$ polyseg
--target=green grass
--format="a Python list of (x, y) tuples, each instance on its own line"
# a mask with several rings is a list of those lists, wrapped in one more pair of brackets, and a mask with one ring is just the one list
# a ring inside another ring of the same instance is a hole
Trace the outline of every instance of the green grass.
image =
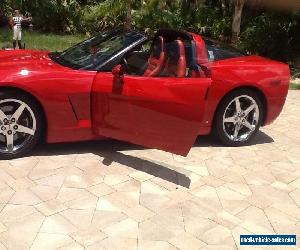
[(292, 90), (300, 90), (300, 84), (298, 83), (293, 83), (291, 80), (289, 89)]
[(298, 69), (292, 68), (291, 70), (291, 74), (290, 89), (293, 90), (300, 90), (300, 85), (299, 80), (296, 80), (300, 78), (300, 69)]
[[(53, 51), (61, 51), (85, 39), (85, 36), (81, 35), (60, 35), (48, 33), (44, 33), (33, 31), (33, 32), (23, 29), (22, 36), (22, 42), (26, 44), (26, 49), (35, 49)], [(12, 47), (12, 31), (8, 29), (2, 28), (0, 31), (0, 50), (4, 47)]]

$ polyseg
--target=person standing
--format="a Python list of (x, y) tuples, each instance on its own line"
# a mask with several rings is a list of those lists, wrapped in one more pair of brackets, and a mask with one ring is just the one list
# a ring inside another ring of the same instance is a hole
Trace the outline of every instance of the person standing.
[(14, 9), (14, 14), (10, 21), (11, 26), (13, 31), (13, 47), (15, 50), (18, 42), (18, 44), (19, 49), (22, 49), (22, 22), (29, 22), (31, 21), (31, 17), (27, 18), (22, 15), (18, 9), (16, 9), (15, 11)]

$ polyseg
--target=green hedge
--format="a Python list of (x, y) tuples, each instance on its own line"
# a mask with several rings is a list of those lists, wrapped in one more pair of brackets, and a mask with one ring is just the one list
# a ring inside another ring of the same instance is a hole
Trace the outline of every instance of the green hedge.
[[(49, 0), (45, 1), (29, 0), (1, 0), (0, 5), (0, 15), (8, 17), (13, 5), (21, 6), (22, 12), (26, 14), (30, 12), (33, 17), (35, 27), (39, 30), (48, 31), (59, 33), (86, 33), (91, 34), (118, 27), (123, 25), (126, 19), (126, 6), (131, 7), (132, 23), (133, 28), (153, 31), (159, 28), (168, 28), (184, 29), (200, 33), (204, 36), (220, 40), (224, 42), (230, 42), (233, 8), (232, 1), (222, 1), (226, 3), (223, 7), (220, 0), (205, 0), (203, 4), (193, 9), (182, 9), (181, 0), (82, 0)], [(291, 63), (291, 64), (300, 65), (300, 16), (299, 12), (282, 13), (276, 12), (271, 12), (261, 9), (256, 9), (245, 6), (243, 14), (240, 39), (238, 46), (242, 49), (254, 54), (258, 54)]]

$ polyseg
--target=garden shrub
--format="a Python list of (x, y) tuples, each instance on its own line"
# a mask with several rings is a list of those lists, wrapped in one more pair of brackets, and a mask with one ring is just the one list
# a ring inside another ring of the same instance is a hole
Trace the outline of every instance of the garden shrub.
[(299, 14), (275, 13), (264, 13), (252, 19), (245, 28), (241, 35), (239, 47), (242, 49), (251, 53), (256, 53), (265, 56), (283, 61), (287, 61), (299, 58), (300, 54), (300, 31)]
[[(0, 0), (0, 25), (4, 23), (12, 13), (14, 6), (21, 8), (23, 14), (32, 14), (34, 26), (38, 30), (55, 32), (56, 33), (72, 33), (79, 32), (92, 34), (125, 25), (123, 23), (131, 23), (132, 27), (141, 30), (150, 30), (152, 33), (159, 28), (168, 28), (183, 29), (195, 32), (210, 38), (221, 40), (224, 42), (230, 42), (233, 8), (233, 2), (228, 0), (202, 0), (194, 1), (194, 5), (182, 5), (189, 1), (175, 0), (46, 0)], [(246, 5), (244, 8), (241, 26), (240, 40), (238, 46), (243, 50), (276, 59), (300, 64), (300, 16), (299, 12), (280, 13), (252, 7)], [(189, 8), (183, 8), (183, 6), (189, 6)], [(128, 12), (131, 17), (128, 19)]]

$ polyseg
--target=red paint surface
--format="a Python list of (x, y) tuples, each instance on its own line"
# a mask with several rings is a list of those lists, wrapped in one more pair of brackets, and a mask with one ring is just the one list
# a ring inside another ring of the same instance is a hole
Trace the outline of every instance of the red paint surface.
[(282, 63), (256, 56), (243, 57), (208, 63), (205, 45), (200, 36), (192, 34), (194, 39), (197, 44), (198, 62), (209, 69), (210, 76), (198, 78), (163, 78), (137, 77), (125, 75), (121, 81), (116, 81), (111, 73), (105, 73), (89, 71), (79, 71), (65, 68), (49, 60), (47, 52), (25, 50), (15, 51), (0, 51), (0, 89), (4, 87), (14, 87), (27, 92), (34, 96), (42, 106), (47, 120), (47, 141), (51, 143), (97, 139), (108, 137), (123, 140), (180, 154), (186, 155), (194, 142), (198, 134), (206, 134), (210, 132), (214, 114), (220, 102), (225, 95), (236, 88), (245, 87), (255, 88), (262, 93), (266, 100), (266, 112), (264, 125), (270, 124), (278, 117), (284, 104), (287, 93), (290, 74), (288, 66)]
[(185, 78), (160, 78), (158, 77), (152, 78), (150, 82), (148, 77), (137, 77), (126, 75), (123, 78), (122, 83), (116, 82), (110, 73), (99, 73), (97, 76), (93, 85), (92, 94), (93, 117), (92, 122), (95, 134), (114, 138), (164, 150), (173, 152), (179, 154), (186, 155), (193, 144), (199, 132), (199, 128), (205, 111), (205, 94), (211, 83), (211, 79)]

